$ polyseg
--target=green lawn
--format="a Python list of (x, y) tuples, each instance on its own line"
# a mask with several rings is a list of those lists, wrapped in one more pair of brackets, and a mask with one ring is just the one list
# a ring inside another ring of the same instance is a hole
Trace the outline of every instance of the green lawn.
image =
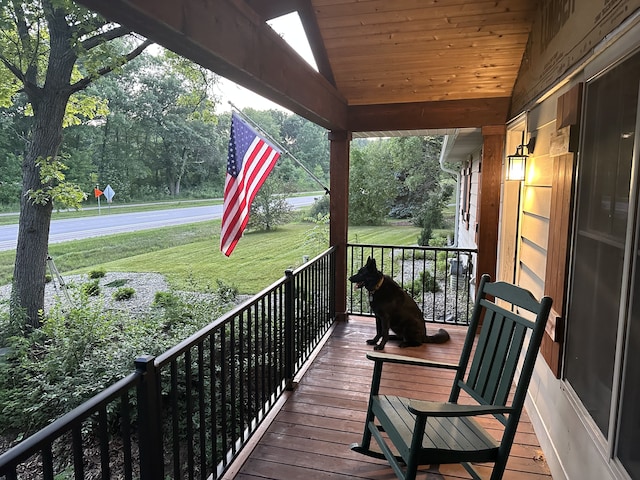
[[(205, 288), (209, 285), (216, 287), (216, 278), (235, 286), (243, 293), (256, 293), (283, 276), (285, 269), (300, 266), (304, 255), (314, 256), (323, 249), (305, 247), (306, 233), (314, 226), (309, 223), (293, 223), (270, 232), (249, 232), (244, 235), (232, 255), (227, 259), (219, 250), (220, 220), (199, 223), (69, 242), (50, 245), (50, 252), (61, 274), (83, 273), (101, 266), (108, 271), (145, 272), (163, 273), (175, 288)], [(415, 244), (419, 231), (417, 227), (391, 225), (375, 227), (349, 227), (349, 241), (355, 243), (408, 245)], [(0, 284), (9, 283), (13, 272), (15, 252), (0, 252)]]

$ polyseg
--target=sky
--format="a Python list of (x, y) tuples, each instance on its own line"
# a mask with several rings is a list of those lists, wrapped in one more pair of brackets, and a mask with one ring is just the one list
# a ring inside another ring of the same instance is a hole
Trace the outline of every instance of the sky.
[[(220, 81), (216, 93), (221, 96), (222, 102), (218, 106), (220, 111), (226, 111), (230, 110), (229, 100), (240, 109), (247, 107), (251, 107), (259, 110), (276, 109), (287, 110), (261, 96), (250, 91), (223, 77), (220, 77)], [(303, 27), (296, 12), (274, 19), (267, 23), (314, 68), (317, 70)]]

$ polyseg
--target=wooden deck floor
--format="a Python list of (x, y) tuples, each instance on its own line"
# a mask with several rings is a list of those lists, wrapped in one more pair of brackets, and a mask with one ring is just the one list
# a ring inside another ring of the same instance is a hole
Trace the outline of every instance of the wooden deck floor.
[[(243, 463), (232, 467), (224, 478), (242, 480), (269, 479), (291, 480), (296, 479), (361, 479), (390, 480), (396, 478), (386, 462), (351, 452), (349, 444), (361, 441), (373, 363), (364, 357), (371, 348), (364, 341), (373, 336), (375, 326), (371, 318), (351, 317), (349, 321), (338, 324), (332, 334), (300, 381), (296, 390), (289, 395), (282, 407)], [(417, 398), (446, 400), (453, 375), (447, 372), (393, 365), (386, 376), (383, 371), (382, 389)], [(551, 476), (526, 413), (522, 418), (504, 477), (505, 480), (550, 480)], [(460, 327), (447, 327), (452, 339), (447, 344), (400, 349), (392, 340), (386, 345), (385, 352), (398, 353), (456, 363), (464, 340), (465, 329)], [(461, 465), (443, 465), (422, 468), (418, 476), (421, 480), (452, 480), (470, 477)], [(486, 478), (491, 474), (487, 467)]]

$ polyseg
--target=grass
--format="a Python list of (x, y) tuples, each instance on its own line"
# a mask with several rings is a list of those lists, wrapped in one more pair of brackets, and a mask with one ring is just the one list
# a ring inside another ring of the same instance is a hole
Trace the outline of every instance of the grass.
[[(165, 275), (174, 288), (205, 289), (208, 285), (215, 286), (217, 278), (236, 286), (241, 293), (256, 293), (283, 276), (285, 269), (300, 266), (303, 255), (314, 256), (323, 249), (305, 247), (306, 233), (314, 226), (309, 223), (292, 223), (269, 232), (249, 232), (244, 235), (232, 255), (227, 259), (219, 250), (220, 220), (199, 223), (74, 241), (51, 245), (49, 250), (61, 274), (84, 273), (99, 267), (109, 271), (144, 272), (157, 272)], [(410, 245), (415, 243), (420, 231), (417, 227), (388, 225), (375, 227), (349, 227), (349, 243)], [(11, 282), (15, 252), (0, 252), (0, 285)]]

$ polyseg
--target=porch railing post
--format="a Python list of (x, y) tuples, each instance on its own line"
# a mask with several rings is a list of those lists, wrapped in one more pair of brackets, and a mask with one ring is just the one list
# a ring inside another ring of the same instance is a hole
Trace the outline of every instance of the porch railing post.
[(294, 344), (295, 340), (294, 329), (294, 279), (293, 270), (287, 269), (285, 272), (286, 281), (284, 285), (285, 297), (285, 310), (284, 308), (285, 318), (284, 345), (285, 351), (285, 376), (287, 389), (293, 389), (294, 355)]
[[(330, 319), (336, 319), (336, 253), (335, 248), (331, 253), (329, 259), (330, 270), (329, 277), (329, 295)], [(347, 249), (349, 248), (347, 245)]]
[(154, 363), (155, 357), (148, 355), (143, 355), (135, 359), (136, 370), (144, 375), (137, 391), (137, 401), (139, 434), (140, 480), (154, 480), (163, 478), (163, 457), (161, 437), (161, 415), (158, 372)]

